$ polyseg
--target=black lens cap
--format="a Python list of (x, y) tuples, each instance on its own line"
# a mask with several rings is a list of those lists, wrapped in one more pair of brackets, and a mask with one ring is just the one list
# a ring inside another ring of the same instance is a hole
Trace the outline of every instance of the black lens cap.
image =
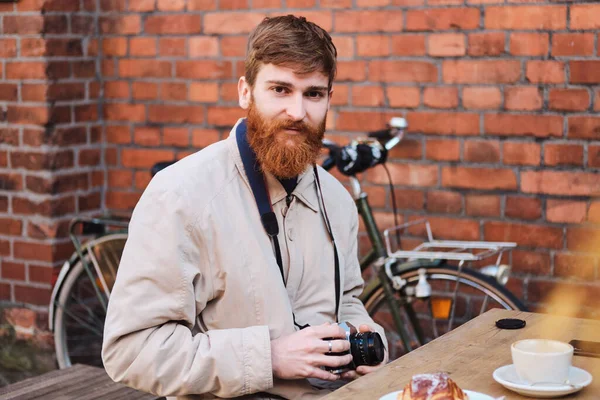
[(520, 329), (526, 326), (526, 320), (506, 318), (508, 319), (501, 319), (496, 321), (496, 326), (501, 329)]

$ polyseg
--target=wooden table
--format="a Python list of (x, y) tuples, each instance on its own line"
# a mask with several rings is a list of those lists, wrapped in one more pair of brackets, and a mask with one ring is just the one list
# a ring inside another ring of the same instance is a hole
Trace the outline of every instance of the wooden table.
[[(515, 341), (528, 338), (542, 338), (559, 340), (567, 342), (573, 339), (600, 341), (600, 321), (503, 310), (492, 310), (420, 348), (394, 361), (378, 371), (360, 378), (337, 390), (323, 399), (329, 400), (356, 399), (376, 399), (390, 392), (402, 390), (414, 374), (444, 371), (462, 388), (487, 394), (493, 397), (505, 396), (507, 400), (527, 398), (505, 388), (493, 380), (492, 373), (497, 368), (511, 363), (510, 345)], [(600, 400), (600, 358), (574, 356), (572, 365), (585, 369), (593, 375), (593, 382), (586, 388), (565, 398), (581, 400)], [(495, 321), (502, 318), (518, 318), (527, 320), (526, 328), (517, 330), (501, 330), (495, 327)]]
[(110, 400), (122, 399), (133, 400), (142, 400), (165, 399), (135, 390), (111, 380), (103, 369), (85, 365), (76, 365), (69, 368), (54, 371), (0, 388), (0, 399), (5, 400), (17, 399), (22, 400), (40, 399), (83, 400), (101, 399)]

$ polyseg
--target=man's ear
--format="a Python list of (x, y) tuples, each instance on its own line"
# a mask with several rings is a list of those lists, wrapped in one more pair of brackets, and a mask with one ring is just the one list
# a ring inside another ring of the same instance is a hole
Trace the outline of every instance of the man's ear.
[(330, 108), (331, 102), (334, 91), (335, 90), (331, 89), (328, 95), (327, 111), (328, 110), (329, 112)]
[(251, 90), (250, 86), (246, 80), (244, 76), (241, 76), (238, 82), (238, 88), (239, 104), (242, 109), (247, 110), (249, 107), (251, 99)]

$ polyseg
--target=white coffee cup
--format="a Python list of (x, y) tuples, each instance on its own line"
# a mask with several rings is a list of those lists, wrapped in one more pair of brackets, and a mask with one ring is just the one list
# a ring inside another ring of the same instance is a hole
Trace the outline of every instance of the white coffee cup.
[(527, 339), (515, 342), (511, 346), (511, 350), (512, 358), (517, 374), (521, 380), (528, 384), (543, 383), (552, 383), (559, 384), (567, 382), (574, 349), (570, 344), (554, 340), (542, 339)]

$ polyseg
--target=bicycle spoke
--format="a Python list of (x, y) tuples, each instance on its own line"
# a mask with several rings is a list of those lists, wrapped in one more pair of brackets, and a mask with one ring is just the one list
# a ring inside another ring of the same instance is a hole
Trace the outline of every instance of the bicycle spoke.
[(97, 328), (98, 327), (93, 326), (81, 318), (77, 316), (66, 308), (58, 304), (57, 305), (62, 308), (64, 313), (65, 313), (83, 327), (86, 328), (93, 333), (100, 337), (102, 337), (102, 331)]

